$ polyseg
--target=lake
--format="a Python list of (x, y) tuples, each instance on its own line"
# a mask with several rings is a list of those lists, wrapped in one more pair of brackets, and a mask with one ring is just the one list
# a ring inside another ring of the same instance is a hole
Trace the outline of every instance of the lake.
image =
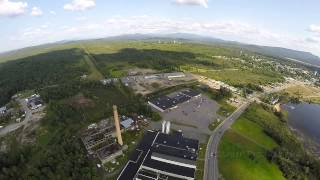
[(297, 104), (293, 104), (289, 103), (282, 106), (285, 109), (289, 112), (289, 118), (288, 116), (290, 126), (302, 133), (306, 136), (310, 138), (319, 144), (320, 144), (320, 105), (314, 104), (303, 103)]

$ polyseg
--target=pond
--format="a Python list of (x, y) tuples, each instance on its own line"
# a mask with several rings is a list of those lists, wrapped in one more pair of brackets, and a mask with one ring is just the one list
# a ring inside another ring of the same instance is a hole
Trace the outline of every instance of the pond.
[(289, 112), (289, 116), (288, 117), (289, 121), (289, 125), (293, 128), (304, 134), (306, 136), (310, 138), (319, 144), (320, 144), (320, 105), (316, 104), (310, 104), (306, 103), (294, 104), (289, 103), (282, 106), (285, 109)]

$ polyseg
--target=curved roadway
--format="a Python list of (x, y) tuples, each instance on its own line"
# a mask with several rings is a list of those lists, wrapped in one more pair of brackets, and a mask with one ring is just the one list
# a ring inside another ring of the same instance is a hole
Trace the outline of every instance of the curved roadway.
[(218, 147), (220, 140), (222, 137), (224, 133), (247, 108), (249, 106), (250, 102), (246, 102), (246, 103), (242, 105), (233, 113), (227, 118), (215, 129), (210, 137), (207, 147), (206, 154), (205, 162), (204, 175), (204, 180), (218, 180), (219, 175), (218, 164), (217, 153), (218, 155)]

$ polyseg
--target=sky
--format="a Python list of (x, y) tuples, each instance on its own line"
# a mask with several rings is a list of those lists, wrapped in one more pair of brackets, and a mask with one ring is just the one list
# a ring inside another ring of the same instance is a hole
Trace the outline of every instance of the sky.
[(314, 0), (229, 0), (40, 0), (0, 0), (0, 52), (31, 46), (65, 40), (99, 38), (127, 34), (141, 33), (145, 34), (154, 33), (158, 34), (179, 33), (190, 33), (252, 44), (282, 47), (298, 50), (307, 51), (320, 56), (320, 0)]

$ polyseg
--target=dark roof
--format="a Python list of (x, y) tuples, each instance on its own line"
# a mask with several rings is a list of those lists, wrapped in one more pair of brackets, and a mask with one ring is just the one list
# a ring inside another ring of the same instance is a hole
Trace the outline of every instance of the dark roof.
[(129, 180), (133, 179), (147, 154), (157, 134), (157, 132), (155, 132), (147, 131), (144, 136), (143, 138), (135, 150), (130, 156), (129, 161), (118, 178), (118, 180)]
[(174, 107), (178, 104), (176, 100), (167, 96), (162, 96), (157, 98), (156, 98), (149, 101), (150, 102), (156, 106), (163, 110), (166, 110)]
[(166, 160), (170, 160), (176, 162), (178, 162), (190, 165), (196, 165), (196, 161), (195, 160), (196, 156), (191, 156), (195, 158), (190, 159), (189, 160), (190, 156), (188, 158), (183, 156), (178, 156), (180, 157), (173, 155), (171, 155), (160, 153), (153, 151), (151, 155), (153, 159), (154, 157), (159, 158)]
[(200, 92), (198, 92), (194, 90), (190, 89), (187, 89), (180, 92), (190, 97), (194, 97), (200, 95)]
[(181, 162), (188, 164), (196, 164), (196, 160), (198, 147), (199, 142), (196, 140), (184, 138), (181, 133), (177, 133), (173, 135), (164, 134), (159, 132), (147, 131), (145, 135), (139, 144), (136, 149), (131, 155), (129, 161), (119, 176), (117, 180), (131, 180), (136, 176), (142, 179), (148, 179), (153, 176), (153, 175), (145, 171), (141, 171), (140, 166), (143, 165), (143, 166), (163, 171), (183, 176), (190, 177), (194, 177), (195, 173), (195, 169), (187, 167), (171, 164), (151, 159), (152, 154), (155, 153), (155, 155), (162, 155), (166, 158), (171, 158), (171, 160)]
[[(181, 149), (176, 147), (160, 145), (153, 145), (152, 149), (154, 153), (161, 154), (173, 157), (181, 158), (187, 160), (195, 161), (197, 157), (195, 149), (194, 151), (190, 149)], [(176, 158), (172, 158), (173, 161)], [(190, 164), (192, 163), (188, 163), (186, 164)]]
[(184, 137), (179, 133), (178, 133), (174, 135), (170, 135), (162, 133), (160, 133), (157, 137), (155, 144), (162, 144), (164, 145), (173, 147), (177, 147), (181, 149), (191, 148), (196, 150), (196, 151), (198, 150), (198, 146), (199, 142), (198, 140), (186, 138)]
[(146, 159), (142, 165), (150, 168), (155, 169), (162, 171), (188, 177), (194, 177), (195, 171), (195, 169), (181, 166), (176, 165), (163, 162), (151, 159), (151, 153), (149, 153)]
[(180, 93), (177, 93), (172, 97), (177, 103), (178, 104), (185, 102), (191, 99), (191, 97), (187, 96), (186, 95), (179, 92)]

